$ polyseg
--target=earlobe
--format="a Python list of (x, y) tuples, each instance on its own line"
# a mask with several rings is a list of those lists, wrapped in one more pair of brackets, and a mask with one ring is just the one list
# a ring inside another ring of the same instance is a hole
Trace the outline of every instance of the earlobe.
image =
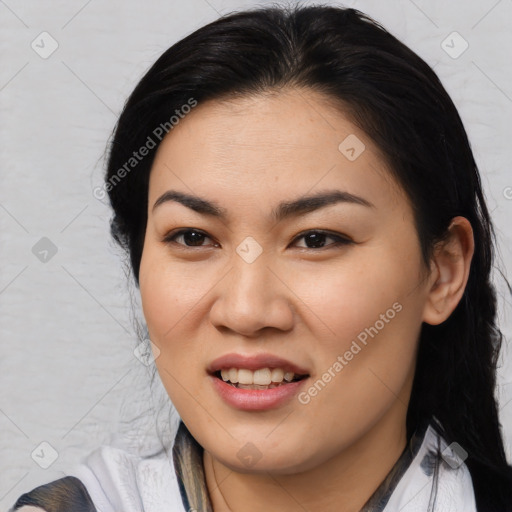
[(445, 321), (455, 309), (462, 297), (469, 277), (469, 273), (474, 250), (474, 243), (473, 232), (470, 222), (464, 217), (459, 216), (453, 218), (448, 229), (447, 237), (435, 247), (433, 258), (431, 277), (424, 310), (423, 322), (433, 325), (437, 325)]

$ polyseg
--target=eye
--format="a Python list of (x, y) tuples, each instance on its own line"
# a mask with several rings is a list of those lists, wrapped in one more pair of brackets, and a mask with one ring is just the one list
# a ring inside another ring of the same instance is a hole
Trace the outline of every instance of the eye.
[[(163, 240), (164, 243), (176, 243), (179, 245), (183, 245), (186, 247), (201, 247), (203, 242), (205, 238), (209, 238), (205, 233), (197, 229), (182, 229), (176, 232), (166, 235)], [(182, 236), (185, 243), (177, 242), (175, 241)], [(218, 243), (213, 245), (218, 246)]]
[(354, 243), (352, 240), (345, 236), (325, 231), (317, 230), (311, 230), (301, 234), (294, 239), (294, 242), (301, 239), (304, 239), (306, 243), (306, 247), (302, 246), (301, 248), (308, 249), (321, 249), (325, 247), (325, 239), (328, 238), (333, 239), (335, 243), (327, 244), (327, 247), (333, 247), (341, 245), (346, 245)]
[[(307, 247), (302, 246), (303, 249), (321, 249), (325, 247), (325, 240), (330, 238), (335, 241), (327, 246), (349, 245), (347, 244), (355, 243), (347, 237), (339, 234), (318, 230), (311, 230), (303, 233), (296, 237), (293, 242), (304, 238)], [(165, 243), (173, 243), (187, 247), (204, 247), (203, 243), (205, 239), (210, 238), (203, 231), (192, 228), (181, 229), (176, 232), (167, 234), (162, 241)], [(212, 245), (218, 247), (218, 242)], [(181, 237), (183, 241), (178, 241)]]

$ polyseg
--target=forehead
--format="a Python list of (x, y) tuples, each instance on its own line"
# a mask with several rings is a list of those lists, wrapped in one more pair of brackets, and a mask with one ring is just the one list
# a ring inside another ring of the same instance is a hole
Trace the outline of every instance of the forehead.
[(289, 89), (280, 91), (200, 103), (168, 133), (158, 148), (150, 177), (150, 200), (167, 187), (209, 196), (213, 191), (218, 195), (260, 200), (262, 193), (268, 198), (286, 195), (304, 194), (317, 188), (343, 188), (347, 192), (378, 200), (386, 197), (395, 203), (404, 199), (400, 188), (391, 177), (386, 162), (375, 145), (363, 131), (353, 123), (323, 95), (309, 89)]

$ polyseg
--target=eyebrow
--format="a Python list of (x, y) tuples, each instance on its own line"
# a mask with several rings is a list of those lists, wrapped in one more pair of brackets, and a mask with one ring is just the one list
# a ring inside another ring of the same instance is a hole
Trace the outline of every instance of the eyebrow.
[[(361, 197), (345, 191), (337, 190), (328, 190), (311, 195), (305, 196), (295, 200), (282, 202), (275, 208), (271, 212), (270, 217), (276, 222), (280, 222), (286, 218), (299, 216), (332, 205), (339, 203), (344, 203), (360, 205), (371, 208), (376, 207), (371, 202)], [(228, 216), (228, 211), (216, 203), (197, 196), (173, 190), (169, 190), (160, 196), (155, 202), (152, 209), (153, 211), (159, 206), (167, 202), (177, 202), (191, 209), (200, 214), (226, 220)]]

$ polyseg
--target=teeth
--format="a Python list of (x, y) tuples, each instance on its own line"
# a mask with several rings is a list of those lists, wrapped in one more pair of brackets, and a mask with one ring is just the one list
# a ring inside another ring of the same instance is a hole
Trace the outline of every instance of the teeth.
[(245, 369), (239, 369), (238, 372), (238, 383), (247, 385), (249, 384), (253, 384), (253, 372), (249, 370)]
[(250, 385), (236, 384), (232, 386), (234, 386), (243, 389), (255, 389), (262, 390), (271, 389), (284, 385), (283, 383), (278, 383), (280, 384), (262, 385), (258, 385), (254, 384)]
[(228, 380), (230, 380), (232, 382), (238, 382), (238, 371), (236, 368), (232, 368), (227, 372), (228, 374)]
[(284, 371), (281, 369), (277, 368), (272, 370), (271, 377), (272, 382), (282, 382), (284, 374)]
[(231, 368), (229, 369), (222, 369), (221, 374), (222, 380), (234, 384), (240, 384), (240, 387), (256, 385), (257, 386), (269, 386), (273, 384), (278, 384), (284, 382), (282, 381), (290, 382), (294, 379), (295, 375), (293, 372), (284, 372), (284, 370), (280, 368), (271, 369), (267, 368), (262, 368), (255, 371), (244, 369)]
[(262, 369), (260, 369), (256, 370), (253, 374), (253, 380), (252, 384), (262, 385), (266, 386), (270, 385), (272, 381), (271, 378), (271, 373), (270, 369), (266, 368)]

